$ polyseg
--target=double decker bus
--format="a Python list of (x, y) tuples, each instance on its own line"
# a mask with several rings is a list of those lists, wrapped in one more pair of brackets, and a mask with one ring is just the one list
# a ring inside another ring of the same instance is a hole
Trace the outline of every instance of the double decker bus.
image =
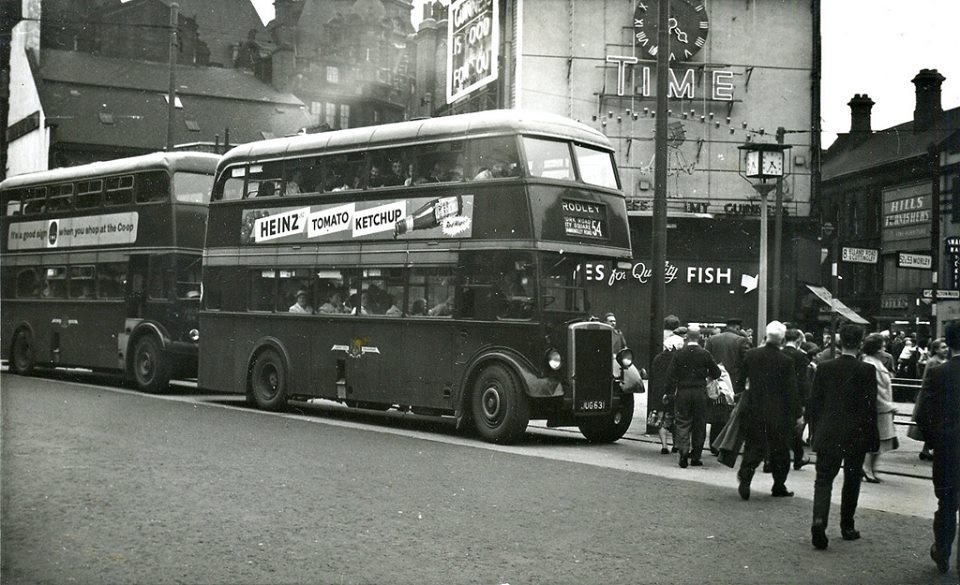
[(209, 197), (219, 156), (197, 153), (157, 153), (15, 176), (0, 183), (0, 202), (4, 211), (2, 222), (0, 349), (12, 372), (28, 374), (36, 367), (74, 367), (120, 371), (146, 392), (164, 391), (171, 377), (196, 376), (202, 249)]
[(490, 111), (265, 141), (234, 148), (220, 161), (211, 201), (204, 256), (199, 385), (213, 390), (243, 393), (261, 409), (283, 409), (288, 400), (323, 398), (362, 408), (385, 410), (394, 407), (423, 414), (456, 417), (458, 427), (471, 422), (486, 441), (509, 442), (523, 433), (531, 417), (555, 426), (577, 426), (592, 442), (616, 441), (633, 420), (633, 388), (621, 382), (620, 369), (633, 359), (628, 350), (614, 357), (612, 328), (591, 318), (581, 262), (602, 257), (629, 265), (630, 245), (626, 210), (611, 147), (604, 135), (565, 118), (536, 112)]

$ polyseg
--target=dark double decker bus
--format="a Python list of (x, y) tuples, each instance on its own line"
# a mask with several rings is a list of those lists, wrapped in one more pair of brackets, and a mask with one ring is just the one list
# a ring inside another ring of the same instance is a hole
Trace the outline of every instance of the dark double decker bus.
[(15, 176), (0, 183), (0, 202), (3, 206), (0, 347), (12, 371), (26, 375), (36, 367), (64, 366), (120, 371), (147, 392), (163, 391), (172, 377), (196, 376), (202, 247), (209, 196), (219, 156), (195, 153), (159, 153)]
[(610, 144), (602, 134), (565, 118), (532, 112), (494, 111), (354, 129), (254, 143), (230, 150), (220, 163), (212, 197), (204, 257), (199, 385), (215, 390), (241, 392), (263, 409), (282, 409), (288, 400), (323, 398), (362, 408), (385, 410), (394, 407), (423, 414), (456, 416), (458, 424), (471, 422), (487, 441), (510, 441), (521, 435), (532, 417), (556, 426), (578, 426), (591, 441), (615, 441), (627, 430), (633, 416), (633, 388), (624, 388), (618, 374), (631, 353), (614, 356), (611, 327), (591, 319), (581, 262), (601, 258), (629, 262), (630, 246), (626, 211)]

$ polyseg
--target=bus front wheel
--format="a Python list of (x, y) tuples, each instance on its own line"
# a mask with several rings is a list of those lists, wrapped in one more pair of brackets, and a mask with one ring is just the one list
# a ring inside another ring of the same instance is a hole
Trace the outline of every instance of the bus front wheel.
[(484, 440), (500, 443), (510, 443), (516, 441), (524, 432), (528, 424), (530, 416), (530, 407), (528, 399), (520, 383), (512, 371), (501, 365), (492, 365), (484, 368), (476, 379), (471, 399), (472, 415), (476, 429)]
[(592, 443), (611, 443), (621, 439), (632, 423), (634, 408), (634, 394), (623, 394), (621, 397), (620, 406), (610, 414), (602, 417), (587, 419), (578, 425), (582, 434)]
[(265, 410), (274, 411), (282, 411), (287, 405), (287, 377), (284, 362), (278, 353), (272, 349), (266, 349), (257, 355), (251, 369), (251, 392), (258, 407)]
[(138, 338), (134, 346), (133, 359), (133, 375), (138, 388), (144, 392), (153, 394), (165, 391), (168, 388), (171, 376), (171, 365), (169, 359), (164, 353), (158, 339), (153, 335), (148, 334)]
[(28, 375), (33, 372), (34, 364), (34, 350), (31, 337), (28, 331), (21, 329), (15, 335), (12, 344), (10, 366), (12, 372), (23, 375)]

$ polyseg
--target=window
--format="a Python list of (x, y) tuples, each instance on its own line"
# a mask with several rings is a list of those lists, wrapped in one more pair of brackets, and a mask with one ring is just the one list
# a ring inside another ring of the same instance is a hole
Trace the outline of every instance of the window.
[(414, 184), (421, 184), (464, 181), (465, 172), (465, 143), (461, 141), (421, 145), (415, 149)]
[[(314, 306), (313, 292), (311, 284), (313, 276), (308, 268), (289, 268), (278, 270), (278, 284), (279, 288), (276, 308), (277, 312), (287, 312), (306, 315), (314, 313)], [(302, 300), (297, 293), (303, 293)]]
[(246, 187), (247, 191), (246, 197), (268, 198), (282, 195), (282, 161), (274, 161), (267, 163), (252, 165), (248, 168), (248, 178)]
[(17, 298), (36, 298), (40, 297), (41, 289), (41, 277), (38, 269), (32, 267), (20, 269), (17, 273), (16, 284), (16, 294)]
[(585, 295), (585, 286), (583, 272), (580, 268), (580, 261), (568, 255), (563, 256), (544, 256), (543, 261), (543, 267), (540, 285), (541, 303), (544, 311), (582, 312), (587, 310)]
[(329, 65), (326, 68), (326, 82), (335, 84), (340, 82), (340, 72), (338, 67)]
[(60, 211), (72, 209), (72, 201), (74, 188), (73, 184), (63, 184), (50, 187), (49, 197), (47, 207), (47, 211)]
[(467, 176), (477, 180), (484, 180), (519, 176), (519, 170), (517, 149), (515, 137), (484, 138), (472, 141), (470, 145), (470, 163), (466, 170)]
[(325, 103), (325, 113), (323, 121), (325, 123), (331, 128), (335, 128), (336, 124), (337, 107), (335, 103)]
[(535, 265), (529, 254), (495, 252), (464, 254), (464, 263), (461, 269), (462, 278), (459, 299), (459, 313), (462, 317), (488, 320), (499, 319), (530, 319), (533, 315), (535, 304)]
[(48, 267), (44, 269), (44, 275), (42, 287), (42, 298), (66, 298), (67, 289), (66, 284), (67, 270), (65, 266), (60, 266), (56, 267)]
[(91, 181), (82, 181), (77, 184), (77, 191), (75, 200), (75, 204), (78, 209), (85, 209), (99, 207), (101, 204), (103, 185), (103, 180), (95, 180)]
[(96, 298), (96, 288), (95, 267), (91, 265), (83, 266), (71, 266), (69, 269), (69, 297), (75, 299), (91, 299)]
[(409, 184), (409, 169), (410, 165), (407, 155), (407, 149), (383, 149), (370, 152), (371, 161), (367, 186), (373, 188), (395, 186)]
[(246, 172), (246, 167), (233, 167), (223, 174), (217, 188), (215, 188), (213, 196), (215, 200), (237, 200), (243, 197)]
[(192, 132), (199, 132), (201, 129), (198, 122), (195, 120), (185, 119), (185, 124), (188, 130)]
[(119, 299), (125, 297), (125, 284), (127, 265), (125, 262), (113, 262), (109, 263), (102, 263), (97, 266), (96, 275), (98, 283), (99, 298), (104, 299)]
[(161, 202), (169, 200), (169, 178), (168, 173), (161, 171), (138, 174), (136, 185), (137, 186), (136, 193), (137, 203), (145, 203)]
[(15, 216), (21, 214), (21, 202), (25, 200), (28, 194), (28, 189), (15, 189), (7, 192), (4, 197), (6, 203), (5, 216)]
[(169, 298), (168, 276), (170, 273), (170, 255), (163, 255), (150, 257), (149, 270), (147, 284), (147, 294), (148, 298), (158, 300), (164, 300)]
[(522, 138), (527, 161), (527, 172), (528, 176), (564, 180), (574, 180), (573, 172), (568, 144), (564, 142), (527, 137)]
[(363, 188), (364, 179), (366, 171), (366, 156), (364, 152), (353, 152), (323, 158), (324, 170), (324, 192), (331, 192)]
[(350, 127), (350, 119), (351, 109), (350, 105), (342, 104), (340, 107), (340, 114), (339, 127), (345, 129)]
[(206, 174), (183, 172), (176, 172), (174, 175), (174, 193), (177, 201), (187, 203), (205, 203), (209, 201), (209, 197), (213, 182), (213, 176)]
[(455, 310), (455, 291), (453, 269), (449, 267), (439, 267), (435, 268), (414, 268), (410, 270), (408, 305), (405, 312), (409, 315), (416, 317), (451, 317)]
[(259, 269), (250, 272), (251, 279), (249, 289), (248, 302), (247, 306), (249, 311), (272, 311), (274, 307), (275, 284), (277, 279), (277, 271), (272, 269)]
[(113, 177), (106, 179), (105, 184), (106, 188), (105, 199), (106, 206), (119, 205), (129, 205), (133, 199), (133, 194), (134, 178), (132, 174), (119, 177)]
[(574, 145), (574, 150), (582, 182), (614, 189), (618, 188), (612, 157), (612, 153), (581, 145)]
[(201, 285), (201, 256), (188, 256), (180, 255), (176, 257), (176, 297), (182, 299), (197, 299), (200, 297)]
[(46, 205), (47, 187), (36, 187), (26, 191), (23, 207), (23, 214), (28, 215), (37, 214), (46, 211)]

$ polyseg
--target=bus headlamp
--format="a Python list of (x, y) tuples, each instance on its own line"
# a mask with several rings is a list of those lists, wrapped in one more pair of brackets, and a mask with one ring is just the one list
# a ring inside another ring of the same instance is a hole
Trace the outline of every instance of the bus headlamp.
[(194, 342), (198, 342), (200, 335), (198, 329), (194, 328), (195, 329), (191, 329), (188, 333), (188, 337), (190, 341)]
[(558, 371), (562, 365), (562, 361), (560, 353), (556, 349), (552, 349), (547, 352), (546, 357), (546, 362), (549, 368), (554, 371)]
[(633, 363), (634, 358), (632, 350), (625, 348), (620, 351), (617, 355), (616, 358), (618, 362), (622, 368), (629, 368)]

